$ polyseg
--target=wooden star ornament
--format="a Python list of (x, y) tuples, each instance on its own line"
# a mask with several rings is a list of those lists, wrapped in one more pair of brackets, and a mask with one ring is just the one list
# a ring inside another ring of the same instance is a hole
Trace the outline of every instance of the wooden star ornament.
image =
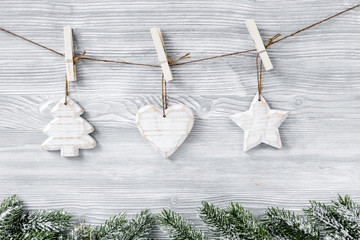
[(248, 111), (234, 114), (229, 117), (244, 131), (244, 145), (243, 149), (245, 153), (246, 152), (260, 144), (264, 143), (276, 148), (281, 149), (282, 145), (280, 135), (278, 129), (283, 122), (290, 113), (289, 111), (275, 110), (271, 110), (262, 95), (259, 101), (259, 92), (254, 98), (252, 102)]

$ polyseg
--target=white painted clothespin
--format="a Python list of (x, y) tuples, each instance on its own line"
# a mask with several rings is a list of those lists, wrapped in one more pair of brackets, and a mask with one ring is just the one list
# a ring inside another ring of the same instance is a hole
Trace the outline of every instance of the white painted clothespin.
[(263, 63), (265, 70), (268, 71), (274, 68), (273, 67), (273, 66), (270, 59), (263, 42), (261, 37), (254, 19), (249, 19), (247, 20), (246, 21), (246, 25), (250, 34), (250, 35), (253, 40), (258, 53)]
[(166, 51), (161, 32), (160, 28), (151, 28), (150, 30), (151, 34), (154, 44), (157, 54), (159, 62), (161, 66), (164, 76), (164, 77), (167, 82), (173, 80), (173, 78), (168, 59)]
[(70, 26), (66, 26), (65, 28), (64, 26), (64, 38), (65, 54), (66, 70), (67, 80), (70, 81), (77, 81), (76, 74), (76, 69), (74, 59), (74, 47), (73, 40), (72, 29)]

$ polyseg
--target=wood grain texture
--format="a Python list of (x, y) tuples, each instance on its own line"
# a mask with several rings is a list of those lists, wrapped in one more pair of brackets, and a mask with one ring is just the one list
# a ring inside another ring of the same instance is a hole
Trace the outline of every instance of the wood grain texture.
[(42, 143), (41, 147), (46, 150), (53, 151), (61, 150), (61, 157), (75, 157), (79, 156), (79, 149), (91, 149), (96, 146), (96, 142), (89, 134), (93, 132), (95, 128), (79, 115), (84, 113), (83, 109), (69, 97), (63, 97), (53, 108), (50, 113), (54, 118), (44, 128), (43, 132), (50, 137)]
[(169, 158), (181, 145), (189, 135), (194, 125), (194, 116), (190, 108), (182, 104), (175, 104), (177, 105), (168, 106), (166, 110), (154, 105), (146, 105), (140, 108), (136, 116), (136, 124), (140, 132), (146, 140), (153, 146), (155, 150), (165, 158)]
[[(203, 199), (224, 206), (230, 201), (238, 201), (257, 215), (261, 215), (268, 205), (277, 205), (293, 210), (299, 210), (307, 205), (309, 199), (328, 201), (335, 198), (337, 193), (351, 194), (356, 201), (360, 201), (360, 94), (360, 51), (360, 10), (356, 10), (297, 36), (272, 46), (267, 50), (275, 69), (263, 75), (263, 94), (272, 109), (285, 109), (292, 112), (280, 128), (283, 146), (281, 151), (262, 145), (247, 153), (242, 153), (243, 131), (227, 116), (242, 111), (246, 111), (257, 89), (255, 61), (255, 53), (241, 55), (199, 63), (172, 67), (174, 79), (168, 84), (169, 104), (185, 104), (193, 110), (195, 117), (194, 128), (180, 149), (172, 156), (172, 160), (165, 160), (145, 141), (135, 126), (135, 116), (139, 108), (148, 104), (161, 105), (161, 69), (83, 61), (77, 63), (77, 82), (70, 82), (70, 96), (84, 108), (85, 112), (82, 116), (92, 124), (96, 130), (92, 135), (99, 145), (90, 151), (83, 151), (78, 159), (62, 159), (58, 153), (41, 150), (40, 145), (48, 137), (41, 131), (52, 118), (49, 111), (64, 94), (65, 83), (64, 79), (65, 67), (64, 58), (0, 32), (0, 197), (4, 197), (17, 193), (25, 202), (28, 209), (49, 208), (63, 208), (76, 216), (76, 221), (85, 219), (96, 225), (120, 211), (127, 211), (131, 217), (140, 209), (149, 208), (156, 213), (163, 207), (171, 207), (199, 225), (195, 210)], [(190, 51), (193, 59), (253, 48), (253, 44), (244, 23), (245, 19), (255, 18), (264, 41), (278, 32), (285, 35), (358, 3), (352, 0), (331, 1), (321, 0), (292, 1), (278, 0), (239, 1), (235, 0), (216, 1), (204, 0), (167, 1), (163, 0), (140, 1), (90, 0), (73, 2), (69, 0), (47, 1), (30, 0), (26, 1), (3, 0), (0, 4), (0, 26), (63, 52), (63, 26), (73, 27), (76, 55), (86, 50), (86, 56), (153, 64), (158, 61), (149, 30), (152, 26), (161, 28), (169, 57), (176, 58)], [(164, 235), (157, 229), (153, 234), (154, 238), (165, 239)]]
[(239, 127), (243, 129), (244, 133), (244, 140), (243, 138), (244, 145), (243, 149), (245, 153), (246, 152), (257, 146), (262, 143), (266, 144), (279, 149), (282, 149), (282, 144), (280, 134), (278, 129), (280, 126), (290, 113), (289, 111), (277, 110), (270, 109), (265, 99), (261, 94), (257, 93), (251, 103), (248, 111), (242, 112), (237, 113), (229, 116)]

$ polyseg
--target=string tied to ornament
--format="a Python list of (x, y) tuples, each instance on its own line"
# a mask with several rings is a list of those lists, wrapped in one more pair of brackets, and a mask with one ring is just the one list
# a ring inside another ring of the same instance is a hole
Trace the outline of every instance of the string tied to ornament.
[[(263, 66), (261, 58), (259, 64), (259, 55), (263, 52), (267, 50), (261, 50), (263, 51), (259, 51), (256, 56), (256, 63), (257, 75), (258, 93), (258, 100), (261, 101), (261, 97), (262, 81), (262, 68)], [(281, 35), (282, 34), (278, 33), (273, 36), (274, 37), (269, 38), (267, 44), (264, 46), (265, 48), (266, 49), (275, 42), (275, 40), (281, 36)]]
[[(162, 103), (163, 115), (164, 119), (166, 117), (167, 101), (167, 85), (165, 80), (164, 82), (164, 73), (162, 73), (162, 93), (161, 95), (162, 99)], [(167, 60), (170, 66), (174, 63), (181, 60), (191, 58), (190, 55), (191, 53), (189, 52), (184, 55), (176, 59), (172, 59), (168, 58)]]
[[(350, 7), (331, 16), (316, 22), (312, 24), (276, 40), (281, 34), (276, 34), (274, 37), (270, 38), (268, 42), (265, 46), (265, 49), (271, 45), (279, 42), (294, 36), (305, 31), (339, 16), (360, 7), (360, 4)], [(247, 50), (235, 52), (209, 57), (178, 63), (174, 62), (187, 58), (188, 58), (188, 54), (184, 55), (184, 56), (174, 60), (168, 60), (172, 66), (178, 65), (182, 65), (204, 61), (236, 55), (243, 54), (251, 52), (256, 51), (256, 48)], [(85, 51), (79, 56), (74, 58), (74, 63), (81, 59), (91, 61), (132, 65), (139, 66), (145, 66), (157, 68), (162, 67), (159, 65), (149, 64), (130, 62), (107, 59), (94, 58), (88, 57), (84, 57)], [(26, 41), (32, 44), (54, 53), (63, 57), (66, 55), (51, 48), (31, 40), (25, 37), (0, 27), (0, 31), (6, 32), (11, 35)], [(262, 62), (260, 62), (260, 69), (258, 64), (259, 52), (256, 57), (257, 73), (258, 85), (259, 97), (259, 101), (261, 101), (261, 95), (260, 97), (261, 89), (261, 78)], [(163, 83), (163, 91), (165, 88), (165, 94), (163, 93), (163, 114), (165, 118), (166, 95), (166, 83)], [(66, 81), (66, 89), (67, 87), (67, 79)], [(163, 81), (164, 76), (162, 78), (162, 83)]]
[(64, 104), (67, 105), (68, 90), (68, 81), (66, 73), (65, 76), (65, 99)]
[[(67, 74), (65, 74), (65, 97), (64, 104), (67, 105), (68, 101), (67, 103), (68, 93), (68, 83)], [(83, 57), (86, 53), (85, 49), (78, 57), (74, 57), (73, 59), (74, 65), (76, 65), (76, 61), (77, 63), (80, 59), (84, 58)]]

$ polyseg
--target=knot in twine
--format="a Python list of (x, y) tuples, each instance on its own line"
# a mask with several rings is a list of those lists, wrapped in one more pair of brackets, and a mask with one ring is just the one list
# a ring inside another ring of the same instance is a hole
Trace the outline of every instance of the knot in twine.
[(171, 64), (174, 63), (178, 61), (186, 59), (191, 58), (190, 55), (191, 53), (189, 52), (184, 55), (176, 59), (172, 59), (168, 58), (168, 61), (169, 65), (173, 65)]
[[(162, 72), (162, 103), (163, 115), (164, 119), (166, 117), (167, 101), (167, 94), (166, 81), (164, 81), (164, 75)], [(168, 58), (168, 62), (170, 66), (174, 63), (178, 61), (190, 58), (190, 52), (189, 52), (184, 55), (176, 59), (172, 59)]]
[(276, 39), (282, 35), (279, 33), (278, 33), (276, 34), (272, 37), (268, 39), (268, 43), (265, 45), (265, 49), (266, 48), (273, 44)]
[(78, 57), (74, 57), (73, 60), (75, 65), (76, 63), (77, 62), (81, 59), (83, 58), (83, 57), (86, 53), (85, 49)]
[[(257, 77), (258, 89), (259, 97), (258, 95), (258, 100), (261, 101), (261, 93), (262, 75), (262, 61), (260, 58), (260, 67), (258, 62), (260, 53), (265, 52), (265, 50), (261, 50), (263, 51), (258, 52), (256, 58)], [(270, 45), (271, 45), (275, 43), (277, 38), (281, 36), (281, 35), (282, 34), (278, 33), (273, 36), (274, 37), (269, 38), (267, 44), (264, 46), (266, 50)]]

